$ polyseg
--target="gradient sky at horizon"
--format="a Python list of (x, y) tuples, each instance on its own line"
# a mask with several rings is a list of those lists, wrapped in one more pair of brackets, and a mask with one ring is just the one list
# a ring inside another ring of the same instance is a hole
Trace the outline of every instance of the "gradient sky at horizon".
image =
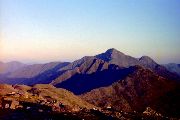
[(105, 51), (110, 48), (114, 48), (126, 54), (136, 57), (140, 57), (143, 55), (148, 55), (159, 63), (169, 63), (171, 62), (180, 63), (180, 0), (102, 0), (0, 0), (0, 60), (5, 61), (16, 60), (26, 62), (71, 61), (73, 61), (87, 55), (94, 55)]

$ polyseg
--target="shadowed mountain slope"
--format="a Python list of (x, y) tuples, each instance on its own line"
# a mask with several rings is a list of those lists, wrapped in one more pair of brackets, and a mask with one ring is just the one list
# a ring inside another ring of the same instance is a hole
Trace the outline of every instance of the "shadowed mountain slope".
[(109, 65), (107, 70), (97, 71), (91, 74), (87, 74), (79, 73), (74, 74), (74, 75), (65, 81), (62, 82), (56, 85), (56, 87), (59, 87), (64, 88), (71, 91), (76, 94), (82, 94), (87, 92), (93, 89), (105, 86), (108, 86), (117, 81), (122, 79), (128, 75), (129, 74), (133, 72), (135, 70), (132, 67), (123, 69), (117, 69), (116, 66), (112, 65)]
[[(151, 69), (152, 71), (165, 78), (178, 81), (179, 79), (178, 75), (175, 74), (170, 72), (164, 67), (158, 64), (148, 56), (142, 56), (141, 58), (137, 59), (130, 56), (128, 56), (120, 52), (115, 49), (109, 49), (104, 53), (94, 56), (83, 57), (83, 58), (71, 63), (68, 65), (60, 69), (60, 71), (65, 71), (61, 75), (51, 82), (51, 84), (55, 85), (57, 87), (62, 87), (71, 91), (75, 93), (76, 94), (81, 94), (89, 91), (96, 88), (111, 85), (112, 83), (122, 79), (122, 78), (127, 76), (128, 74), (132, 72), (131, 68), (128, 67), (130, 66), (139, 65), (147, 69)], [(125, 70), (129, 70), (128, 72)]]
[[(126, 78), (123, 79), (113, 83), (113, 84), (106, 87), (102, 87), (81, 95), (82, 98), (87, 101), (91, 103), (100, 107), (107, 107), (111, 105), (112, 109), (126, 111), (137, 111), (141, 112), (144, 111), (147, 106), (149, 106), (155, 110), (161, 113), (172, 116), (178, 116), (179, 114), (180, 108), (180, 104), (178, 101), (180, 97), (180, 94), (178, 93), (179, 89), (179, 84), (178, 82), (178, 86), (176, 82), (164, 78), (156, 74), (152, 71), (138, 66), (134, 66), (136, 67), (132, 67), (135, 69), (133, 73), (129, 74)], [(162, 99), (165, 98), (167, 99)]]
[(107, 69), (108, 69), (109, 64), (108, 63), (94, 57), (83, 57), (83, 58), (76, 61), (60, 69), (59, 71), (64, 71), (64, 73), (60, 76), (51, 82), (51, 84), (56, 85), (66, 80), (71, 78), (73, 76), (77, 74), (90, 74), (100, 71)]

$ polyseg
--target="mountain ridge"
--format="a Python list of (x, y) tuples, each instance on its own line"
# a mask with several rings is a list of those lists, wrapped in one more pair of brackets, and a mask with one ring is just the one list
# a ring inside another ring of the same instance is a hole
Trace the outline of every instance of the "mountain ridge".
[[(89, 103), (104, 109), (108, 109), (114, 110), (119, 113), (129, 113), (137, 114), (150, 111), (154, 110), (164, 115), (180, 117), (178, 112), (180, 107), (179, 100), (180, 96), (179, 91), (180, 85), (179, 76), (175, 73), (170, 72), (167, 68), (157, 63), (151, 58), (147, 56), (143, 56), (139, 58), (135, 58), (125, 54), (113, 48), (111, 48), (103, 53), (93, 56), (86, 56), (82, 58), (70, 63), (66, 62), (61, 62), (42, 64), (29, 65), (12, 72), (0, 76), (0, 83), (4, 83), (13, 84), (10, 86), (16, 86), (16, 84), (24, 84), (32, 86), (29, 92), (38, 95), (39, 93), (43, 93), (40, 97), (47, 96), (48, 92), (52, 98), (54, 94), (45, 90), (48, 88), (51, 92), (51, 89), (55, 89), (54, 86), (59, 90), (62, 89), (66, 89), (67, 91), (71, 91), (74, 95), (78, 95), (84, 100)], [(7, 90), (13, 90), (9, 86)], [(41, 84), (48, 84), (47, 86)], [(25, 89), (29, 89), (26, 86)], [(80, 99), (76, 99), (77, 101)], [(34, 85), (39, 84), (41, 85)]]
[[(177, 88), (178, 90), (179, 86), (176, 82), (169, 80), (158, 75), (149, 69), (146, 69), (142, 67), (138, 66), (136, 66), (136, 71), (135, 71), (127, 76), (127, 77), (123, 79), (113, 83), (112, 85), (91, 90), (92, 91), (80, 95), (82, 99), (83, 99), (90, 103), (100, 107), (106, 107), (111, 106), (113, 110), (114, 109), (120, 111), (120, 110), (125, 111), (136, 111), (140, 112), (144, 111), (147, 106), (149, 106), (159, 112), (165, 114), (173, 115), (175, 116), (179, 115), (179, 103), (174, 97), (170, 102), (168, 106), (166, 102), (164, 101), (167, 101), (161, 98), (165, 97), (168, 98), (169, 96), (169, 92), (176, 92), (180, 91), (175, 89)], [(176, 98), (179, 99), (180, 95), (176, 93)], [(178, 105), (175, 108), (174, 104)], [(158, 108), (162, 106), (162, 109)]]
[(163, 66), (167, 67), (165, 68), (172, 72), (178, 74), (180, 77), (180, 64), (172, 63), (168, 63), (170, 64), (164, 64)]
[(26, 64), (16, 61), (13, 61), (9, 62), (5, 62), (7, 63), (3, 62), (0, 62), (0, 74), (4, 74), (15, 71), (25, 66), (26, 66)]
[[(46, 83), (46, 84), (50, 83), (54, 85), (61, 83), (63, 81), (68, 79), (76, 74), (90, 74), (94, 72), (96, 72), (100, 70), (108, 69), (108, 66), (113, 65), (113, 64), (118, 66), (121, 68), (127, 68), (131, 66), (139, 65), (152, 70), (158, 74), (169, 79), (178, 80), (180, 79), (179, 76), (174, 73), (168, 71), (165, 67), (158, 64), (152, 59), (151, 58), (147, 56), (143, 56), (140, 58), (135, 58), (125, 54), (113, 48), (109, 49), (103, 53), (93, 56), (86, 56), (82, 58), (71, 63), (65, 62), (54, 62), (43, 64), (39, 64), (29, 65), (15, 71), (11, 72), (6, 75), (2, 76), (0, 76), (3, 80), (0, 81), (0, 83), (11, 83), (11, 80), (13, 84), (17, 81), (21, 81), (17, 83), (30, 85), (35, 84), (42, 83)], [(58, 66), (59, 64), (59, 67), (55, 67)], [(37, 79), (39, 80), (34, 80)]]

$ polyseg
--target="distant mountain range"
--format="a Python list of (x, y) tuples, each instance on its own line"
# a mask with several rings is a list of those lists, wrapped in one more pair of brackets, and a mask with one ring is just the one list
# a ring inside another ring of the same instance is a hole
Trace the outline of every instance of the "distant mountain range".
[(6, 63), (0, 62), (0, 74), (4, 74), (16, 71), (17, 70), (26, 66), (28, 65), (15, 61), (11, 61), (13, 62), (8, 62)]
[(157, 64), (154, 60), (147, 56), (143, 56), (140, 58), (135, 58), (124, 54), (117, 50), (113, 48), (109, 49), (104, 53), (94, 56), (86, 56), (82, 58), (71, 63), (67, 62), (52, 62), (44, 64), (38, 64), (28, 65), (18, 62), (0, 63), (0, 74), (1, 74), (0, 78), (4, 78), (0, 81), (0, 83), (19, 84), (24, 84), (31, 85), (41, 83), (50, 83), (54, 85), (56, 85), (70, 78), (76, 74), (89, 74), (109, 69), (112, 69), (112, 66), (116, 67), (116, 69), (128, 68), (128, 67), (136, 65), (139, 65), (152, 70), (157, 73), (157, 74), (168, 78), (177, 80), (179, 77), (176, 71), (175, 73), (172, 69), (174, 68), (169, 69), (165, 66)]
[(165, 64), (162, 66), (165, 66), (167, 70), (169, 70), (171, 72), (178, 74), (180, 77), (180, 64), (170, 63), (169, 64)]
[(171, 116), (179, 116), (180, 106), (180, 96), (179, 92), (180, 88), (180, 66), (176, 64), (161, 65), (155, 62), (154, 60), (147, 56), (143, 56), (140, 58), (135, 58), (125, 54), (113, 48), (109, 49), (103, 53), (93, 56), (86, 56), (82, 58), (71, 63), (67, 62), (54, 62), (43, 64), (26, 65), (21, 63), (17, 62), (13, 64), (7, 63), (0, 63), (0, 83), (33, 85), (38, 84), (49, 84), (59, 88), (63, 88), (72, 92), (91, 104), (103, 108), (110, 107), (115, 110), (120, 111), (125, 111), (130, 112), (134, 111), (143, 112), (148, 106), (159, 112), (166, 115)]

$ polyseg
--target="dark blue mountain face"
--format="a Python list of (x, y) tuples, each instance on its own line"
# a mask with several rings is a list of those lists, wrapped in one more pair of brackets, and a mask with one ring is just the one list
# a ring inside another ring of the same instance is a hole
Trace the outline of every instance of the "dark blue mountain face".
[(130, 68), (118, 69), (120, 70), (113, 69), (109, 69), (101, 71), (96, 72), (91, 74), (77, 74), (73, 76), (65, 81), (61, 83), (56, 85), (56, 87), (59, 87), (64, 88), (68, 90), (73, 92), (75, 94), (79, 95), (90, 91), (96, 88), (108, 86), (113, 84), (112, 83), (116, 82), (126, 77), (134, 71), (136, 69), (133, 67), (128, 67)]

